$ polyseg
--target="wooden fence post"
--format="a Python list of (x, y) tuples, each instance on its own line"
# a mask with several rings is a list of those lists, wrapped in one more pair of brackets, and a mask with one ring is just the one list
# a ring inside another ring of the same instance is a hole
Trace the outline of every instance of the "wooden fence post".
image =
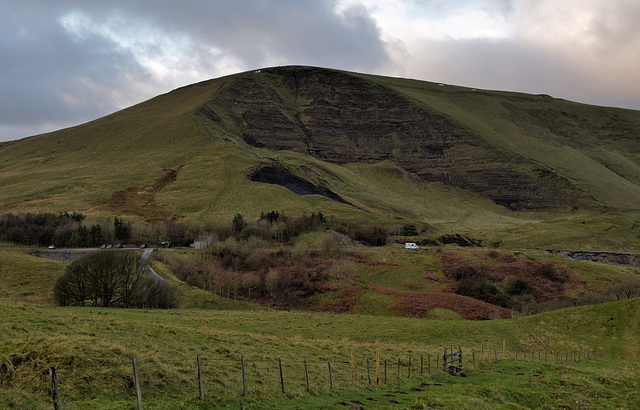
[(201, 355), (197, 353), (197, 362), (198, 378), (199, 386), (200, 400), (204, 402), (204, 392), (203, 379), (202, 372), (201, 359)]
[(54, 408), (56, 410), (61, 410), (62, 408), (59, 394), (58, 383), (58, 377), (57, 372), (55, 367), (50, 367), (49, 371), (50, 375), (52, 396)]
[(379, 385), (380, 380), (379, 375), (379, 348), (380, 347), (376, 346), (376, 385)]
[(367, 366), (367, 370), (368, 380), (369, 384), (371, 384), (371, 380), (370, 367), (369, 360), (368, 356), (366, 360)]
[(246, 376), (245, 371), (245, 363), (244, 356), (241, 356), (241, 366), (242, 374), (243, 390), (243, 394), (246, 398), (247, 394)]
[(398, 381), (400, 380), (400, 367), (401, 365), (400, 358), (398, 358), (398, 367), (397, 371)]
[(329, 359), (328, 364), (328, 365), (330, 380), (330, 389), (333, 390), (333, 382), (332, 369), (331, 362)]
[(420, 373), (422, 377), (423, 374), (423, 356), (421, 353), (420, 358)]
[(136, 358), (135, 357), (132, 359), (133, 365), (133, 367), (135, 384), (137, 400), (137, 406), (138, 410), (142, 410), (143, 409), (142, 404), (142, 398), (140, 384), (138, 369)]
[(472, 368), (475, 369), (475, 351), (472, 351)]
[(430, 354), (426, 355), (428, 356), (428, 374), (432, 373), (431, 372), (431, 365)]
[(308, 370), (306, 358), (304, 361), (305, 372), (307, 387), (307, 391), (310, 392), (310, 386)]
[(446, 371), (447, 355), (447, 349), (445, 346), (444, 350), (443, 361), (443, 371)]
[(282, 393), (285, 394), (285, 388), (283, 374), (281, 359), (280, 357), (278, 360), (279, 364), (279, 368), (281, 385)]
[(351, 368), (352, 382), (352, 386), (355, 386), (355, 368), (354, 355), (353, 348), (351, 348)]
[(387, 360), (384, 360), (384, 383), (387, 384)]
[(498, 363), (497, 349), (495, 347), (494, 349), (495, 363)]

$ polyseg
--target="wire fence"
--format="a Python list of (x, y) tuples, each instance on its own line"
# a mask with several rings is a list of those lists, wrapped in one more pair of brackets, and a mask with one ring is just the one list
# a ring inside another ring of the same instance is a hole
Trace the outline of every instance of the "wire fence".
[[(455, 353), (453, 345), (442, 348), (439, 354), (434, 346), (428, 353), (395, 357), (380, 354), (378, 348), (359, 352), (352, 349), (348, 355), (324, 359), (306, 359), (274, 357), (269, 359), (240, 356), (236, 358), (221, 356), (209, 357), (198, 355), (193, 359), (193, 377), (198, 380), (198, 389), (189, 394), (204, 401), (206, 397), (229, 396), (264, 396), (276, 393), (289, 394), (302, 394), (306, 392), (358, 389), (370, 386), (390, 385), (411, 379), (418, 379), (447, 372), (450, 358), (456, 356), (456, 368), (461, 371), (474, 370), (482, 371), (483, 365), (498, 363), (505, 360), (542, 363), (557, 366), (568, 366), (583, 360), (603, 358), (602, 349), (589, 348), (559, 352), (548, 349), (517, 346), (512, 350), (507, 349), (504, 340), (502, 346), (481, 345), (480, 348), (465, 349), (457, 345)], [(151, 365), (132, 357), (132, 376), (138, 408), (142, 408), (144, 386), (152, 385), (155, 374)], [(52, 366), (49, 371), (54, 409), (62, 408), (59, 390), (65, 388), (59, 384), (56, 368)]]

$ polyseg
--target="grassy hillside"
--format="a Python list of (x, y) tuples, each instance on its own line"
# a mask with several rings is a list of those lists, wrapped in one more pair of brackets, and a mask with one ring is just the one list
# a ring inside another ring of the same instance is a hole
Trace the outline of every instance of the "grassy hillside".
[[(286, 67), (233, 75), (185, 87), (89, 123), (56, 132), (0, 144), (0, 213), (80, 211), (95, 219), (117, 216), (144, 221), (182, 219), (210, 222), (228, 221), (238, 211), (251, 218), (274, 208), (292, 214), (319, 212), (349, 220), (372, 221), (388, 224), (416, 221), (432, 224), (441, 232), (469, 232), (487, 242), (498, 242), (507, 247), (583, 247), (591, 249), (632, 250), (639, 246), (635, 230), (640, 202), (638, 146), (635, 136), (640, 128), (640, 112), (590, 106), (539, 96), (471, 89), (425, 82), (303, 67)], [(299, 178), (317, 190), (316, 195), (302, 195), (284, 187), (285, 182), (265, 183), (251, 179), (263, 167), (276, 167), (284, 178)], [(349, 204), (338, 202), (320, 194), (329, 190)]]
[[(375, 401), (374, 408), (384, 408), (392, 398), (407, 405), (415, 404), (490, 408), (496, 406), (539, 406), (543, 402), (550, 406), (614, 408), (630, 408), (637, 398), (638, 376), (634, 364), (619, 359), (638, 358), (637, 329), (620, 325), (639, 313), (640, 301), (635, 299), (584, 308), (575, 308), (528, 318), (519, 323), (513, 320), (458, 322), (377, 317), (365, 315), (329, 315), (298, 313), (183, 310), (166, 312), (110, 309), (36, 307), (19, 303), (0, 302), (0, 322), (4, 331), (0, 337), (0, 398), (11, 406), (34, 408), (49, 408), (47, 372), (48, 366), (56, 366), (61, 376), (60, 386), (63, 403), (66, 407), (129, 408), (135, 404), (130, 358), (136, 357), (140, 367), (145, 408), (200, 408), (194, 356), (203, 355), (207, 400), (203, 407), (237, 406), (241, 402), (252, 407), (338, 406), (345, 400)], [(419, 357), (434, 359), (444, 346), (461, 343), (466, 354), (468, 378), (457, 378), (440, 373), (431, 361), (431, 376), (423, 361), (423, 376), (419, 374)], [(556, 365), (554, 353), (548, 350), (548, 364), (521, 361), (523, 349), (539, 349), (541, 338), (547, 348), (563, 354), (596, 349), (601, 358)], [(376, 346), (382, 363), (386, 360), (389, 366), (388, 383), (373, 389), (367, 384), (365, 357), (375, 364)], [(507, 347), (509, 360), (496, 364), (480, 358), (480, 351), (496, 348), (500, 357), (503, 342)], [(249, 398), (242, 398), (239, 357), (246, 356)], [(282, 359), (288, 390), (287, 397), (279, 393), (277, 357)], [(335, 392), (330, 393), (326, 373), (328, 359), (334, 364)], [(313, 394), (305, 393), (303, 361), (308, 361)], [(351, 387), (350, 366), (351, 348), (356, 359), (357, 386)], [(409, 356), (413, 364), (413, 377), (407, 380)], [(475, 352), (477, 369), (473, 369), (470, 362), (471, 351)], [(401, 381), (397, 379), (397, 358), (401, 358)], [(519, 361), (515, 361), (515, 345), (520, 349)], [(622, 341), (621, 345), (614, 346), (613, 340)], [(522, 324), (535, 333), (535, 338)]]

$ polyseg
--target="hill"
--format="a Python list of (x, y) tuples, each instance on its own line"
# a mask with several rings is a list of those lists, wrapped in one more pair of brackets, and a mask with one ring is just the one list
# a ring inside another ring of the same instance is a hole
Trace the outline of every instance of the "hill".
[(442, 231), (465, 232), (507, 246), (584, 247), (594, 249), (633, 249), (639, 242), (635, 230), (640, 202), (640, 142), (635, 138), (640, 130), (640, 112), (584, 105), (542, 96), (472, 89), (413, 80), (375, 76), (311, 67), (279, 67), (237, 74), (185, 87), (91, 122), (73, 128), (0, 144), (0, 213), (78, 211), (95, 218), (118, 216), (145, 222), (172, 219), (212, 222), (229, 221), (236, 212), (256, 218), (262, 211), (281, 210), (291, 214), (319, 211), (349, 220), (401, 223), (409, 221), (428, 223)]
[[(567, 309), (526, 318), (519, 322), (511, 319), (479, 322), (458, 322), (351, 315), (324, 315), (307, 313), (185, 310), (180, 312), (90, 308), (52, 308), (0, 301), (0, 324), (4, 330), (0, 336), (0, 399), (11, 408), (50, 408), (48, 368), (55, 365), (60, 376), (60, 394), (63, 406), (74, 408), (130, 408), (136, 404), (131, 359), (137, 357), (145, 408), (236, 408), (240, 405), (256, 408), (343, 408), (345, 403), (367, 402), (367, 408), (387, 408), (391, 404), (471, 408), (502, 408), (547, 406), (574, 408), (633, 408), (638, 401), (636, 363), (628, 360), (638, 358), (637, 326), (622, 326), (638, 316), (639, 298), (589, 307)], [(467, 377), (454, 377), (442, 372), (434, 359), (453, 343), (462, 344)], [(195, 358), (202, 355), (206, 402), (199, 401)], [(376, 350), (380, 356), (380, 386), (367, 382), (366, 359), (370, 361), (371, 374), (375, 376)], [(246, 361), (247, 397), (243, 396), (240, 356)], [(277, 359), (282, 362), (286, 394), (281, 393)], [(334, 389), (329, 388), (328, 361), (332, 361)], [(305, 362), (308, 366), (311, 394), (305, 382)], [(480, 354), (490, 348), (490, 358)], [(594, 349), (599, 359), (592, 359)]]

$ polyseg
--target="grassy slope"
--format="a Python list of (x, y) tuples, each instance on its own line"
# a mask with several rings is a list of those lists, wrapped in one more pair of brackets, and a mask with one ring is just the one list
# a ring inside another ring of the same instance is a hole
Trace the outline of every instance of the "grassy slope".
[(567, 178), (574, 180), (588, 193), (603, 203), (618, 207), (637, 209), (640, 202), (640, 186), (637, 181), (640, 174), (640, 164), (637, 159), (638, 145), (633, 139), (619, 140), (612, 135), (612, 122), (620, 123), (621, 128), (616, 132), (626, 133), (626, 127), (640, 128), (640, 117), (636, 111), (585, 105), (543, 96), (471, 89), (453, 86), (439, 87), (432, 83), (382, 77), (369, 77), (375, 81), (388, 85), (405, 95), (451, 116), (499, 148), (516, 153), (558, 171)]
[[(538, 347), (536, 340), (513, 320), (476, 322), (423, 320), (353, 315), (331, 315), (277, 312), (235, 312), (184, 310), (168, 312), (86, 308), (52, 308), (0, 302), (0, 324), (5, 331), (0, 336), (0, 360), (5, 367), (0, 394), (5, 403), (32, 408), (48, 407), (46, 368), (54, 364), (62, 376), (61, 385), (63, 402), (72, 407), (90, 406), (97, 408), (130, 407), (134, 401), (129, 358), (137, 356), (141, 369), (145, 404), (150, 408), (184, 407), (196, 409), (197, 385), (193, 363), (196, 354), (203, 354), (209, 406), (236, 405), (241, 392), (238, 363), (239, 355), (247, 357), (251, 397), (247, 403), (271, 405), (278, 394), (277, 357), (281, 357), (288, 380), (289, 391), (294, 401), (284, 400), (277, 406), (310, 406), (314, 403), (336, 404), (345, 397), (382, 399), (389, 389), (347, 392), (350, 388), (349, 364), (351, 348), (357, 358), (358, 385), (366, 385), (362, 356), (374, 358), (377, 344), (382, 359), (394, 364), (400, 356), (405, 373), (409, 355), (414, 358), (414, 374), (418, 372), (417, 357), (437, 354), (450, 343), (460, 343), (466, 351), (479, 351), (481, 344), (499, 348), (505, 339), (510, 351), (516, 343)], [(541, 395), (551, 407), (565, 405), (576, 399), (586, 407), (623, 407), (637, 398), (638, 376), (632, 365), (609, 359), (580, 363), (570, 370), (561, 367), (507, 362), (470, 372), (467, 379), (454, 379), (444, 375), (405, 383), (392, 389), (405, 391), (423, 381), (444, 384), (429, 396), (413, 392), (412, 400), (431, 400), (444, 405), (458, 404), (465, 407), (516, 404), (523, 406), (541, 404), (531, 395)], [(638, 358), (637, 328), (620, 325), (640, 313), (640, 300), (635, 299), (585, 308), (575, 308), (523, 319), (524, 324), (546, 340), (548, 346), (563, 351), (584, 348), (599, 348), (616, 358)], [(310, 397), (304, 393), (302, 362), (308, 359), (315, 395)], [(327, 394), (328, 386), (323, 374), (329, 359), (334, 363), (335, 383), (339, 393)], [(614, 347), (611, 339), (625, 342)], [(388, 377), (396, 378), (394, 366)]]
[(54, 304), (52, 295), (53, 291), (53, 285), (58, 277), (63, 274), (67, 263), (62, 261), (41, 258), (31, 255), (28, 249), (0, 243), (0, 299), (31, 302), (48, 305)]
[[(155, 193), (154, 204), (182, 217), (210, 222), (228, 220), (238, 211), (251, 218), (271, 209), (283, 210), (292, 215), (316, 211), (364, 221), (393, 222), (419, 221), (435, 224), (441, 231), (470, 232), (490, 242), (501, 241), (506, 247), (582, 247), (594, 249), (631, 250), (638, 246), (638, 239), (631, 228), (640, 218), (636, 210), (602, 214), (589, 210), (530, 213), (511, 213), (478, 196), (449, 187), (419, 182), (391, 163), (350, 165), (343, 168), (290, 152), (273, 152), (246, 146), (237, 136), (238, 131), (222, 111), (221, 123), (199, 121), (192, 111), (232, 81), (257, 75), (246, 73), (186, 87), (84, 125), (0, 145), (0, 183), (3, 187), (0, 212), (78, 210), (96, 218), (113, 215), (115, 211), (107, 206), (107, 200), (115, 191), (138, 186), (138, 192), (149, 192), (148, 185), (162, 176), (162, 168), (183, 166), (176, 181)], [(448, 114), (500, 149), (514, 152), (548, 166), (579, 184), (596, 199), (621, 207), (637, 207), (640, 198), (637, 147), (632, 138), (619, 141), (609, 137), (612, 118), (628, 129), (638, 129), (638, 112), (587, 106), (543, 97), (512, 93), (478, 91), (411, 80), (364, 76), (371, 80), (391, 87), (416, 101)], [(357, 208), (339, 204), (318, 196), (300, 197), (281, 187), (248, 182), (243, 174), (262, 161), (274, 159), (287, 163), (294, 167), (311, 169), (315, 178), (325, 180), (330, 188), (353, 203)], [(567, 112), (571, 119), (556, 118), (559, 112)], [(134, 213), (119, 216), (142, 218)], [(541, 117), (549, 111), (552, 119)], [(131, 209), (144, 206), (134, 202)]]

